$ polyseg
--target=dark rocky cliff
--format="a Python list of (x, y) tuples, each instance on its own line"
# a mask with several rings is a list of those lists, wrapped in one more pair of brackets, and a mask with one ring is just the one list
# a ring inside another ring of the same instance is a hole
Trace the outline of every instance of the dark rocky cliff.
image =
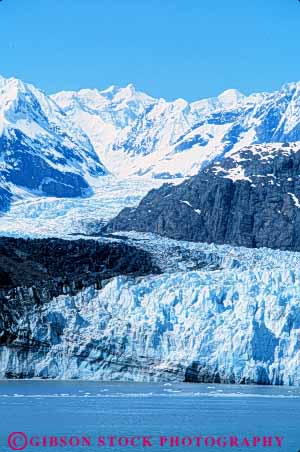
[(63, 285), (73, 287), (74, 293), (93, 284), (100, 283), (104, 279), (113, 277), (121, 274), (146, 275), (150, 273), (156, 273), (160, 270), (152, 264), (151, 256), (147, 252), (125, 243), (100, 242), (95, 240), (66, 240), (54, 238), (44, 239), (29, 239), (0, 237), (0, 289), (9, 289), (21, 286), (32, 287), (30, 286), (44, 287), (48, 284), (52, 286), (56, 282), (58, 287), (54, 290), (53, 297), (63, 293)]
[(70, 241), (57, 239), (18, 239), (2, 237), (0, 241), (0, 345), (10, 346), (17, 338), (22, 349), (33, 346), (29, 329), (20, 330), (19, 319), (36, 309), (43, 309), (53, 298), (63, 294), (74, 295), (85, 288), (93, 286), (97, 289), (101, 288), (111, 278), (118, 275), (127, 275), (140, 276), (152, 273), (159, 273), (159, 268), (153, 264), (150, 255), (146, 252), (124, 243), (102, 243), (91, 240), (74, 240)]
[(165, 184), (160, 189), (150, 191), (136, 209), (125, 209), (105, 227), (106, 231), (132, 230), (157, 233), (175, 239), (253, 247), (266, 247), (300, 251), (300, 144), (279, 144), (278, 145), (250, 146), (217, 163), (212, 164), (195, 176), (177, 186)]

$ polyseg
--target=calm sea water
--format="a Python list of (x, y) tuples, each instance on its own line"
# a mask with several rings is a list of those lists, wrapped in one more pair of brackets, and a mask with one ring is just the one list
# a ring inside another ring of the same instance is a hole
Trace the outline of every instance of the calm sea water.
[[(0, 451), (10, 451), (6, 440), (12, 432), (24, 432), (28, 438), (38, 436), (41, 442), (44, 435), (49, 439), (46, 447), (29, 446), (25, 449), (31, 452), (36, 450), (115, 451), (127, 450), (170, 451), (212, 451), (216, 450), (253, 451), (262, 450), (296, 452), (300, 451), (300, 388), (181, 384), (147, 384), (83, 382), (0, 381)], [(258, 446), (254, 447), (221, 447), (217, 444), (213, 447), (192, 445), (188, 446), (171, 447), (167, 444), (159, 447), (159, 437), (192, 437), (201, 436), (226, 437), (227, 442), (232, 435), (237, 436), (241, 442), (245, 436), (250, 440), (255, 436), (277, 436), (284, 437), (283, 446), (279, 447), (275, 444), (271, 447)], [(152, 447), (113, 446), (97, 446), (99, 436), (130, 437), (152, 435)], [(91, 437), (91, 445), (57, 447), (48, 445), (50, 435), (58, 437), (63, 436)], [(24, 437), (15, 439), (15, 445), (21, 448)], [(32, 439), (37, 444), (38, 438)]]

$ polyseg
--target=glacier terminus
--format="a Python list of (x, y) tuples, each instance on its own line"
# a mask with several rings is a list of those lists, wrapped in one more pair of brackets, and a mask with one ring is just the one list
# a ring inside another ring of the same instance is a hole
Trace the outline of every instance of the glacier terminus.
[(47, 94), (32, 85), (13, 78), (0, 77), (0, 379), (79, 379), (103, 381), (225, 383), (300, 386), (300, 260), (298, 235), (300, 216), (300, 83), (289, 83), (273, 93), (259, 93), (248, 96), (231, 89), (214, 98), (189, 103), (181, 98), (171, 102), (140, 92), (133, 85)]

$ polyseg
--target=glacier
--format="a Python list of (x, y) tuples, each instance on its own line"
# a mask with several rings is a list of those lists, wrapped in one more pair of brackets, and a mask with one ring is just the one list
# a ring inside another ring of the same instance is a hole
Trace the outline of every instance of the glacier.
[(155, 179), (128, 179), (122, 180), (107, 176), (100, 179), (91, 198), (79, 199), (36, 197), (14, 203), (10, 211), (0, 218), (0, 235), (31, 237), (93, 238), (102, 241), (125, 242), (150, 253), (154, 262), (161, 270), (162, 274), (137, 277), (120, 275), (108, 280), (101, 290), (91, 286), (74, 295), (65, 293), (38, 306), (34, 301), (18, 321), (16, 338), (9, 346), (0, 344), (0, 378), (41, 378), (140, 381), (179, 381), (300, 385), (300, 254), (264, 248), (257, 249), (171, 240), (149, 233), (125, 232), (97, 236), (97, 220), (108, 221), (125, 206), (136, 206), (144, 194), (162, 182)]
[(155, 179), (148, 179), (144, 178), (142, 183), (138, 177), (134, 178), (121, 179), (108, 175), (97, 179), (91, 178), (89, 180), (92, 190), (91, 196), (83, 198), (77, 197), (69, 198), (65, 197), (41, 196), (27, 193), (12, 201), (9, 211), (3, 213), (0, 217), (0, 235), (19, 237), (51, 237), (70, 238), (71, 234), (94, 233), (98, 232), (105, 223), (119, 213), (124, 206), (135, 207), (151, 189), (160, 187), (162, 181)]
[(277, 251), (268, 249), (252, 249), (181, 242), (156, 236), (131, 232), (104, 239), (112, 241), (124, 240), (150, 252), (164, 273), (139, 277), (121, 275), (108, 280), (101, 290), (91, 286), (74, 295), (62, 294), (41, 306), (31, 306), (18, 321), (18, 336), (11, 345), (0, 347), (0, 377), (78, 379), (137, 381), (172, 381), (288, 385), (300, 385), (300, 257), (298, 253)]

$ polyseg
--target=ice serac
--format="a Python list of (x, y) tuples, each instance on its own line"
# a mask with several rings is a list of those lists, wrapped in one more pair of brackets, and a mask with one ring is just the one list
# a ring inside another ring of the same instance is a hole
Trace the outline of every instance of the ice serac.
[(288, 250), (300, 251), (300, 237), (298, 232), (300, 225), (300, 142), (283, 144), (253, 145), (238, 151), (231, 151), (227, 157), (206, 167), (197, 175), (179, 185), (164, 184), (160, 189), (150, 191), (142, 200), (137, 208), (126, 208), (106, 226), (108, 231), (133, 230), (144, 232), (152, 232), (176, 239), (213, 243), (228, 243), (234, 245), (252, 247), (267, 247)]
[[(7, 79), (0, 77), (0, 158), (1, 178), (6, 184), (9, 196), (19, 196), (22, 192), (27, 191), (36, 194), (63, 197), (85, 196), (90, 193), (89, 178), (107, 174), (89, 139), (83, 131), (72, 123), (54, 101), (34, 86), (13, 78)], [(2, 201), (0, 210), (6, 210), (8, 204)]]
[[(39, 302), (36, 289), (18, 288), (7, 293), (1, 292), (1, 321), (0, 378), (60, 378), (135, 381), (179, 381), (300, 385), (300, 287), (299, 254), (269, 250), (252, 250), (227, 246), (203, 245), (170, 241), (146, 236), (145, 241), (156, 253), (176, 255), (182, 254), (183, 271), (179, 271), (174, 260), (174, 270), (160, 274), (151, 274), (152, 267), (147, 267), (144, 275), (119, 275), (103, 283), (102, 289), (90, 286), (76, 293), (64, 293), (47, 301), (42, 296)], [(197, 260), (197, 255), (203, 269), (188, 270), (192, 257)], [(87, 244), (83, 251), (99, 246)], [(2, 271), (1, 279), (8, 278)]]
[(252, 144), (300, 141), (300, 83), (291, 83), (282, 86), (279, 90), (272, 93), (259, 93), (246, 96), (234, 89), (226, 90), (217, 97), (205, 99), (190, 103), (181, 98), (168, 103), (165, 99), (155, 99), (137, 90), (131, 85), (124, 88), (112, 87), (104, 91), (92, 90), (82, 90), (78, 92), (66, 92), (55, 94), (53, 98), (68, 116), (86, 132), (104, 163), (112, 173), (121, 176), (134, 175), (164, 179), (188, 177), (196, 174), (205, 166), (217, 158), (225, 156), (231, 151), (235, 151)]

